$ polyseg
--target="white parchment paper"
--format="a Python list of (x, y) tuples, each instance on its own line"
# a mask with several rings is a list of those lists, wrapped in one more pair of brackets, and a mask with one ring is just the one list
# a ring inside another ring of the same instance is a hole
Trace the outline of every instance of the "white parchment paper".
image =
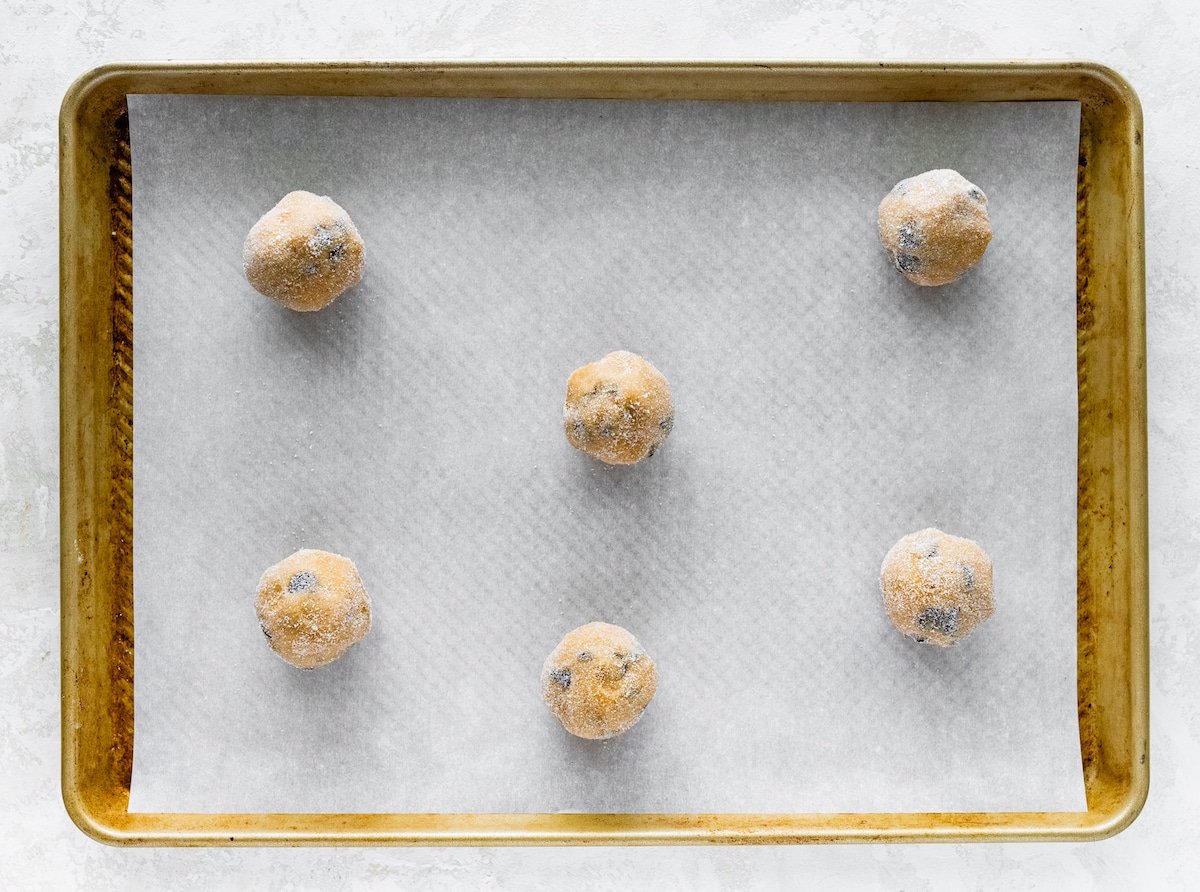
[[(1078, 113), (1076, 103), (878, 105), (340, 99), (130, 96), (134, 180), (136, 734), (131, 808), (136, 811), (613, 811), (722, 812), (1085, 809), (1077, 728), (1075, 675), (1076, 413), (1074, 215)], [(293, 188), (330, 195), (351, 213), (368, 246), (364, 282), (321, 314), (297, 315), (256, 294), (241, 275), (241, 242), (255, 219)], [(998, 608), (990, 623), (954, 650), (921, 646), (892, 631), (880, 604), (878, 566), (897, 537), (927, 525), (979, 540), (994, 558)], [(374, 602), (374, 630), (341, 661), (313, 673), (292, 669), (269, 651), (254, 616), (254, 588), (263, 569), (302, 546), (338, 551), (355, 560)], [(629, 627), (659, 664), (660, 690), (641, 723), (623, 738), (591, 743), (567, 736), (540, 702), (541, 661), (568, 629), (597, 618)], [(952, 166), (987, 191), (995, 237), (982, 265), (954, 286), (920, 290), (890, 268), (874, 231), (877, 201), (901, 177)], [(575, 367), (622, 347), (644, 354), (671, 380), (677, 414), (671, 439), (647, 464), (607, 468), (570, 449), (559, 426), (566, 378)]]

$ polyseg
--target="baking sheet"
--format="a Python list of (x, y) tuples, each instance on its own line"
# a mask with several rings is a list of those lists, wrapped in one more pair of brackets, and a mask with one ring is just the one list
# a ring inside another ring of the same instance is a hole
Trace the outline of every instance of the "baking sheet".
[[(1074, 214), (1078, 113), (1077, 103), (875, 104), (430, 100), (130, 96), (135, 232), (135, 744), (130, 810), (214, 812), (728, 812), (1084, 810), (1075, 692), (1076, 403)], [(368, 247), (364, 282), (321, 314), (293, 314), (256, 294), (241, 275), (241, 241), (258, 216), (292, 188), (329, 194), (350, 211)], [(878, 564), (897, 537), (930, 524), (980, 541), (994, 558), (998, 608), (992, 620), (957, 649), (917, 646), (892, 630), (879, 604)], [(374, 602), (373, 632), (336, 664), (311, 673), (289, 668), (268, 649), (254, 617), (254, 588), (263, 569), (301, 546), (334, 550), (355, 559)], [(932, 167), (954, 167), (987, 191), (995, 238), (981, 266), (956, 285), (919, 290), (890, 269), (874, 231), (875, 205), (897, 180)], [(597, 618), (630, 628), (659, 664), (659, 693), (634, 731), (604, 743), (565, 734), (539, 700), (540, 663), (567, 630)], [(637, 468), (607, 468), (570, 449), (559, 427), (566, 376), (577, 366), (621, 347), (645, 354), (672, 382), (677, 425), (662, 451)]]

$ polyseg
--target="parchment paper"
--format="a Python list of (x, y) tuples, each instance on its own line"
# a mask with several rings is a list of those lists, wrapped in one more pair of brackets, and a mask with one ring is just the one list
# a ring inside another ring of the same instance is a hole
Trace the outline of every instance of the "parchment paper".
[[(134, 156), (136, 733), (131, 809), (192, 811), (929, 811), (1084, 809), (1075, 697), (1076, 410), (1074, 214), (1078, 109), (1075, 103), (873, 105), (331, 99), (130, 96)], [(241, 275), (241, 241), (257, 217), (293, 188), (331, 195), (351, 213), (368, 246), (364, 282), (321, 314), (297, 315), (256, 294)], [(893, 631), (880, 605), (878, 567), (896, 538), (926, 525), (978, 539), (995, 559), (996, 616), (957, 649), (922, 647)], [(333, 550), (355, 559), (374, 602), (375, 629), (341, 661), (313, 673), (291, 669), (269, 650), (254, 616), (254, 588), (263, 569), (302, 546)], [(989, 193), (994, 240), (981, 266), (952, 287), (917, 289), (890, 268), (875, 233), (875, 206), (898, 179), (935, 167), (954, 167)], [(597, 618), (629, 627), (659, 664), (660, 688), (640, 726), (601, 744), (567, 736), (539, 700), (540, 664), (567, 629)], [(559, 426), (566, 378), (575, 367), (620, 347), (646, 355), (672, 382), (678, 423), (663, 450), (643, 466), (610, 469), (570, 449)]]

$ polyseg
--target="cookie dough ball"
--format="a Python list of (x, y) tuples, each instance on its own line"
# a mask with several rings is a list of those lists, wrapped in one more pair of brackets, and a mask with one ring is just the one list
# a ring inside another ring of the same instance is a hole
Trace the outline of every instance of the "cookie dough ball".
[(301, 669), (313, 669), (334, 661), (350, 647), (365, 637), (371, 626), (370, 600), (353, 562), (343, 556), (319, 550), (303, 549), (264, 571), (257, 592), (257, 614), (263, 632), (273, 650), (288, 663)]
[(251, 228), (244, 242), (243, 259), (245, 274), (251, 285), (261, 293), (294, 310), (307, 312), (321, 309), (361, 280), (364, 255), (363, 243), (354, 224), (345, 210), (329, 198), (304, 191), (290, 192)]
[(883, 562), (880, 582), (885, 609), (896, 629), (918, 641), (945, 647), (963, 639), (992, 614), (994, 607), (991, 559), (976, 542), (929, 528), (903, 537), (890, 549)]
[(939, 169), (900, 181), (883, 199), (878, 209), (878, 228), (882, 243), (893, 263), (909, 280), (919, 285), (933, 286), (951, 283), (980, 261), (991, 239), (991, 231), (987, 211), (987, 198), (984, 192), (953, 170)]
[(617, 351), (578, 369), (569, 377), (564, 412), (564, 427), (567, 439), (572, 446), (608, 464), (627, 465), (636, 463), (653, 455), (666, 439), (674, 423), (673, 406), (668, 381), (654, 366), (640, 356), (627, 351)]
[(565, 729), (573, 735), (587, 739), (607, 739), (629, 730), (641, 717), (656, 692), (657, 676), (655, 664), (631, 633), (621, 627), (601, 622), (593, 622), (569, 632), (544, 662), (541, 678), (543, 698)]

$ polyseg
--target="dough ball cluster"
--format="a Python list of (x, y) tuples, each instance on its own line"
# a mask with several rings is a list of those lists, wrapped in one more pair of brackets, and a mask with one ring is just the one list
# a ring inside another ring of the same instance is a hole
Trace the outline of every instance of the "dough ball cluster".
[(935, 286), (951, 283), (980, 261), (991, 239), (991, 231), (987, 210), (987, 198), (983, 191), (953, 170), (939, 168), (901, 181), (883, 198), (878, 211), (879, 236), (892, 262), (911, 281), (922, 286)]
[(992, 614), (994, 607), (991, 559), (976, 542), (944, 533), (938, 529), (927, 528), (903, 537), (889, 550), (882, 565), (880, 583), (885, 608), (894, 626), (900, 631), (918, 641), (940, 646), (949, 646), (966, 637)]
[(569, 378), (564, 409), (564, 427), (567, 439), (572, 446), (605, 463), (619, 465), (634, 464), (653, 455), (666, 439), (674, 425), (674, 411), (669, 385), (662, 373), (642, 357), (627, 351), (616, 351), (576, 370)]
[(304, 548), (264, 571), (257, 590), (257, 614), (263, 632), (273, 650), (288, 663), (301, 669), (314, 669), (336, 660), (350, 647), (365, 637), (371, 626), (371, 603), (354, 563), (341, 555)]
[(294, 191), (287, 194), (250, 229), (243, 246), (243, 262), (246, 277), (252, 286), (261, 293), (296, 311), (308, 312), (322, 309), (361, 279), (365, 248), (357, 229), (345, 210), (328, 197), (304, 191)]
[(592, 622), (568, 633), (546, 659), (541, 676), (543, 698), (552, 712), (570, 734), (587, 739), (608, 739), (626, 731), (639, 721), (654, 695), (657, 687), (657, 671), (654, 662), (631, 633), (621, 627), (601, 622)]
[[(346, 211), (328, 197), (296, 190), (287, 194), (250, 229), (243, 246), (244, 273), (253, 287), (287, 307), (304, 312), (320, 310), (362, 279), (364, 242)], [(310, 670), (331, 663), (367, 635), (371, 627), (371, 603), (354, 563), (338, 554), (304, 548), (265, 571), (257, 588), (257, 617), (273, 651), (293, 666)], [(896, 629), (918, 641), (944, 647), (964, 639), (993, 613), (992, 561), (977, 543), (930, 528), (903, 537), (889, 550), (881, 568), (880, 583), (884, 607)], [(570, 631), (544, 661), (540, 678), (543, 700), (567, 732), (584, 739), (603, 740), (625, 733), (639, 721), (658, 689), (657, 666), (629, 630), (602, 622), (593, 622)], [(879, 236), (895, 267), (917, 285), (935, 286), (952, 282), (980, 261), (991, 239), (986, 195), (956, 171), (941, 169), (899, 181), (878, 206)], [(670, 434), (675, 420), (670, 386), (663, 374), (642, 356), (619, 350), (576, 370), (568, 379), (563, 418), (565, 436), (573, 447), (609, 465), (632, 465), (654, 455)]]

